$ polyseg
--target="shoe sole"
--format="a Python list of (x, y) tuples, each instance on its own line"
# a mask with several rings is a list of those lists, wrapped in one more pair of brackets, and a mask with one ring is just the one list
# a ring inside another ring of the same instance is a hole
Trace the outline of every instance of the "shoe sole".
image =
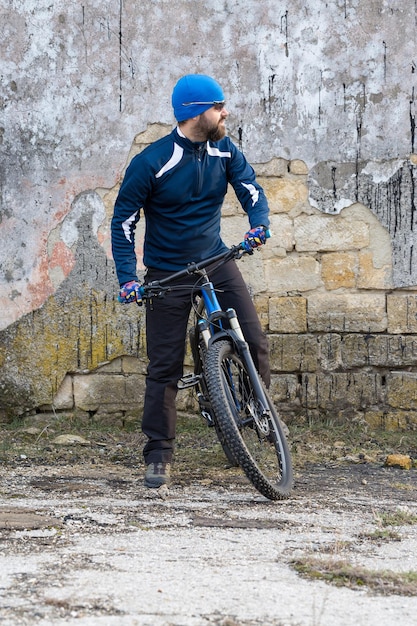
[(164, 480), (152, 481), (145, 478), (144, 483), (145, 487), (150, 488), (159, 488), (164, 485), (169, 486), (170, 482), (169, 480)]
[(152, 483), (147, 480), (145, 480), (145, 487), (147, 487), (149, 489), (159, 489), (159, 487), (163, 487), (164, 485), (167, 487), (169, 487), (169, 483), (168, 482), (160, 483)]

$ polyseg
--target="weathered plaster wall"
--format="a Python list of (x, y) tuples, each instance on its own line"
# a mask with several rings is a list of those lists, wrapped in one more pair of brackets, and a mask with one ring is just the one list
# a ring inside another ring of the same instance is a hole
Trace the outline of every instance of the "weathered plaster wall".
[[(369, 291), (383, 299), (385, 310), (374, 332), (384, 332), (388, 291), (416, 285), (415, 248), (415, 93), (416, 5), (414, 0), (337, 0), (333, 2), (295, 0), (289, 5), (279, 0), (209, 0), (201, 4), (191, 0), (167, 0), (67, 3), (60, 1), (10, 0), (1, 6), (0, 131), (1, 157), (0, 186), (0, 323), (2, 348), (0, 355), (2, 405), (22, 409), (51, 403), (67, 372), (95, 369), (103, 361), (140, 353), (137, 315), (114, 304), (113, 297), (117, 287), (109, 251), (109, 220), (119, 180), (132, 153), (172, 126), (170, 92), (179, 75), (191, 71), (211, 73), (223, 83), (231, 112), (228, 131), (253, 163), (273, 163), (265, 182), (272, 201), (299, 213), (275, 220), (276, 243), (269, 246), (273, 253), (264, 264), (257, 260), (267, 299), (309, 293), (307, 330), (314, 329), (311, 311), (325, 311), (343, 289), (361, 304)], [(368, 242), (355, 212), (357, 206), (367, 211), (368, 220), (385, 243)], [(327, 240), (336, 242), (328, 251), (318, 236), (324, 223)], [(233, 219), (234, 241), (246, 223)], [(350, 222), (351, 239), (343, 244), (344, 227)], [(340, 285), (336, 277), (342, 272), (347, 282)], [(330, 333), (334, 315), (324, 324)]]

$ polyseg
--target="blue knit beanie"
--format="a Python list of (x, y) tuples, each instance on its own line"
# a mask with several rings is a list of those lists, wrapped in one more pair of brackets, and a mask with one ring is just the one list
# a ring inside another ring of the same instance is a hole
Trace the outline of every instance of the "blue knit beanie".
[[(178, 81), (173, 90), (172, 97), (172, 103), (175, 117), (178, 122), (186, 120), (199, 115), (213, 106), (213, 102), (221, 102), (225, 100), (222, 88), (214, 79), (209, 76), (201, 74), (190, 74), (184, 76)], [(190, 103), (197, 103), (202, 102), (207, 104), (187, 104)]]

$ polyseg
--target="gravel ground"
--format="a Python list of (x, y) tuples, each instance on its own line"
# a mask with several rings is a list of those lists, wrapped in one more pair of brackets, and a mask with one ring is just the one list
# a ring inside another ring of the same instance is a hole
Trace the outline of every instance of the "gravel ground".
[[(174, 484), (167, 495), (142, 487), (142, 470), (97, 460), (90, 464), (35, 465), (26, 461), (0, 467), (0, 623), (5, 626), (29, 625), (118, 626), (198, 626), (213, 624), (220, 626), (369, 626), (398, 624), (409, 626), (417, 624), (416, 580), (411, 591), (400, 584), (383, 587), (383, 573), (417, 572), (417, 470), (403, 471), (372, 463), (311, 464), (296, 472), (296, 486), (290, 499), (273, 504), (260, 496), (237, 470), (227, 470), (194, 480), (174, 473)], [(329, 582), (313, 577), (302, 576), (294, 565), (313, 558), (329, 564), (341, 561), (373, 572), (374, 586), (330, 577)]]

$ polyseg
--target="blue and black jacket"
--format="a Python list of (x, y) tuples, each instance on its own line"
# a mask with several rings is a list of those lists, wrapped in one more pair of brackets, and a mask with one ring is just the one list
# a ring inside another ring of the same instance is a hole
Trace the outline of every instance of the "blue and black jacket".
[(155, 142), (133, 158), (127, 170), (116, 201), (112, 221), (112, 250), (120, 285), (137, 278), (134, 232), (142, 210), (146, 219), (146, 227), (144, 245), (144, 263), (147, 267), (170, 271), (182, 270), (188, 264), (219, 253), (227, 249), (220, 236), (221, 208), (229, 183), (233, 186), (238, 199), (249, 218), (250, 226), (269, 225), (267, 200), (262, 189), (255, 179), (255, 173), (242, 154), (228, 137), (216, 142), (195, 143), (186, 138), (177, 127), (167, 136)]

